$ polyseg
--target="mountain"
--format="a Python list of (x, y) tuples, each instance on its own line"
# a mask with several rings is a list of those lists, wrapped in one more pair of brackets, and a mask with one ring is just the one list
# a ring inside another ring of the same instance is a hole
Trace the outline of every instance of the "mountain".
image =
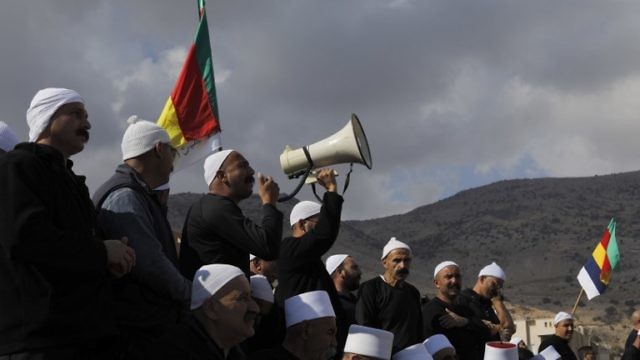
[[(355, 257), (364, 270), (363, 281), (380, 272), (381, 267), (379, 259), (383, 245), (393, 236), (411, 246), (414, 257), (409, 281), (430, 297), (435, 293), (432, 282), (434, 267), (443, 260), (452, 260), (460, 264), (463, 275), (463, 286), (472, 287), (478, 272), (485, 265), (495, 260), (507, 272), (504, 294), (513, 303), (555, 312), (571, 310), (580, 291), (576, 275), (601, 238), (611, 217), (617, 221), (616, 235), (621, 255), (620, 271), (614, 272), (608, 292), (588, 302), (584, 296), (577, 312), (583, 323), (614, 326), (624, 323), (635, 305), (640, 303), (640, 288), (635, 287), (639, 276), (633, 259), (640, 256), (640, 243), (635, 240), (640, 237), (640, 171), (609, 175), (577, 178), (549, 178), (506, 180), (461, 192), (449, 198), (417, 208), (404, 214), (362, 221), (343, 221), (337, 242), (329, 253), (348, 253)], [(177, 194), (170, 197), (170, 220), (175, 229), (181, 228), (188, 207), (200, 194)], [(259, 200), (255, 195), (241, 203), (242, 210), (255, 220), (260, 216)], [(292, 200), (287, 203), (278, 205), (287, 219), (291, 208), (296, 201)], [(288, 220), (284, 225), (285, 234), (289, 233)], [(343, 207), (349, 207), (348, 196)]]

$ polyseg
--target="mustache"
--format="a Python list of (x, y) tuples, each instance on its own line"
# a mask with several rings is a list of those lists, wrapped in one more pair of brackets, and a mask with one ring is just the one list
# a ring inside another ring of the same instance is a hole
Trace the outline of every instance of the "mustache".
[(400, 269), (396, 271), (396, 274), (399, 275), (408, 275), (409, 273), (409, 269), (405, 268), (401, 269)]

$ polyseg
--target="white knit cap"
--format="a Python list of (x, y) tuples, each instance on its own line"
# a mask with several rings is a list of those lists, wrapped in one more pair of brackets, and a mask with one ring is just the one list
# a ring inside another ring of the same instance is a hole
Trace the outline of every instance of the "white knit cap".
[(538, 354), (539, 357), (540, 355), (543, 359), (548, 360), (556, 360), (561, 358), (561, 356), (557, 351), (554, 346), (550, 345)]
[(273, 290), (268, 280), (265, 276), (261, 275), (254, 275), (250, 277), (251, 295), (252, 297), (266, 301), (272, 303), (274, 302), (274, 297)]
[(327, 292), (322, 290), (303, 293), (292, 297), (285, 300), (285, 308), (286, 326), (287, 328), (306, 320), (328, 317), (336, 317), (329, 297)]
[(454, 349), (454, 348), (446, 336), (442, 334), (435, 334), (425, 340), (423, 344), (427, 351), (433, 356), (441, 350), (449, 348)]
[(492, 263), (488, 265), (481, 269), (478, 275), (478, 277), (485, 276), (492, 276), (504, 280), (502, 281), (506, 281), (506, 275), (502, 268), (497, 264), (493, 261)]
[(455, 266), (459, 268), (459, 265), (456, 263), (452, 261), (443, 261), (436, 266), (434, 272), (434, 279), (436, 278), (438, 273), (443, 269), (446, 267), (451, 266)]
[(566, 312), (561, 311), (555, 315), (553, 322), (554, 327), (555, 326), (559, 323), (564, 320), (571, 319), (573, 319), (573, 316), (570, 314)]
[(511, 338), (509, 342), (515, 345), (519, 345), (519, 343), (523, 341), (523, 339), (519, 337), (514, 336), (512, 337)]
[(493, 341), (495, 342), (487, 342), (485, 345), (484, 360), (518, 360), (518, 349), (516, 345), (508, 342)]
[(122, 161), (136, 157), (154, 148), (158, 142), (165, 143), (170, 143), (169, 137), (165, 129), (152, 122), (146, 120), (140, 119), (136, 114), (128, 118), (127, 122), (129, 125), (124, 134), (121, 145), (122, 155)]
[(392, 358), (394, 360), (432, 360), (432, 356), (429, 353), (425, 348), (421, 342), (417, 344), (413, 345), (406, 348), (401, 351), (396, 353)]
[(344, 353), (348, 353), (357, 354), (363, 356), (373, 357), (379, 359), (389, 360), (391, 356), (394, 336), (391, 332), (379, 329), (354, 324), (350, 326), (344, 349)]
[(410, 253), (411, 251), (410, 247), (406, 244), (400, 241), (399, 241), (394, 237), (392, 237), (383, 248), (381, 259), (383, 259), (392, 251), (396, 249), (407, 249)]
[(295, 224), (300, 220), (304, 220), (309, 218), (315, 215), (320, 213), (321, 209), (321, 204), (311, 201), (299, 201), (293, 208), (290, 215), (290, 223), (292, 227)]
[(19, 141), (17, 137), (10, 127), (4, 122), (0, 120), (0, 148), (6, 152), (11, 151)]
[(327, 258), (325, 265), (326, 265), (326, 269), (329, 275), (332, 275), (335, 270), (340, 266), (349, 255), (345, 254), (335, 254), (337, 255), (332, 255)]
[(244, 273), (238, 268), (234, 266), (226, 264), (212, 264), (203, 266), (199, 269), (195, 273), (192, 285), (191, 300), (190, 310), (197, 309), (208, 299), (219, 291), (225, 284), (239, 276), (244, 276)]
[(218, 151), (212, 154), (207, 157), (204, 163), (204, 179), (208, 187), (210, 185), (221, 166), (226, 159), (234, 150), (230, 149)]
[(84, 104), (84, 101), (76, 91), (63, 88), (48, 88), (38, 91), (34, 96), (26, 113), (26, 117), (29, 128), (29, 142), (35, 142), (40, 135), (46, 128), (49, 124), (54, 113), (62, 106), (66, 104), (78, 102)]

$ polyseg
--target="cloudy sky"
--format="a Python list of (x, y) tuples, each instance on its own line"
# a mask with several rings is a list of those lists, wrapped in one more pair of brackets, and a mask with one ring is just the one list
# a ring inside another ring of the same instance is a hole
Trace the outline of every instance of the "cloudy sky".
[[(353, 112), (361, 119), (372, 150), (373, 170), (356, 165), (343, 211), (346, 219), (365, 219), (401, 213), (447, 197), (462, 190), (503, 179), (541, 177), (592, 176), (640, 169), (640, 120), (640, 3), (633, 1), (551, 1), (303, 0), (208, 1), (207, 7), (224, 146), (242, 151), (256, 170), (274, 176), (282, 191), (291, 191), (297, 183), (284, 177), (277, 160), (285, 145), (297, 147), (318, 141), (343, 127)], [(84, 152), (75, 156), (76, 172), (87, 175), (91, 191), (109, 176), (120, 159), (120, 142), (129, 114), (155, 121), (175, 82), (197, 24), (196, 0), (34, 0), (5, 2), (0, 13), (1, 84), (0, 119), (8, 123), (22, 139), (28, 137), (24, 111), (38, 88), (68, 86), (84, 96), (93, 127), (91, 140)], [(200, 163), (173, 176), (172, 192), (206, 192)], [(305, 188), (298, 198), (311, 199), (311, 191)], [(344, 164), (336, 168), (344, 174)]]

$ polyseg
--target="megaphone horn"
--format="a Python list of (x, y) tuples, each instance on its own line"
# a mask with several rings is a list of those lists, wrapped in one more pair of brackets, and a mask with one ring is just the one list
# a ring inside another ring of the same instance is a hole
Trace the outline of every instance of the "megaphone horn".
[(280, 163), (284, 172), (290, 179), (304, 176), (294, 193), (284, 198), (279, 199), (279, 201), (285, 201), (293, 197), (299, 190), (304, 183), (311, 170), (336, 164), (345, 163), (357, 163), (362, 164), (371, 170), (372, 164), (371, 155), (367, 139), (358, 117), (353, 113), (350, 120), (342, 129), (330, 136), (313, 144), (293, 150), (288, 144), (280, 157)]

